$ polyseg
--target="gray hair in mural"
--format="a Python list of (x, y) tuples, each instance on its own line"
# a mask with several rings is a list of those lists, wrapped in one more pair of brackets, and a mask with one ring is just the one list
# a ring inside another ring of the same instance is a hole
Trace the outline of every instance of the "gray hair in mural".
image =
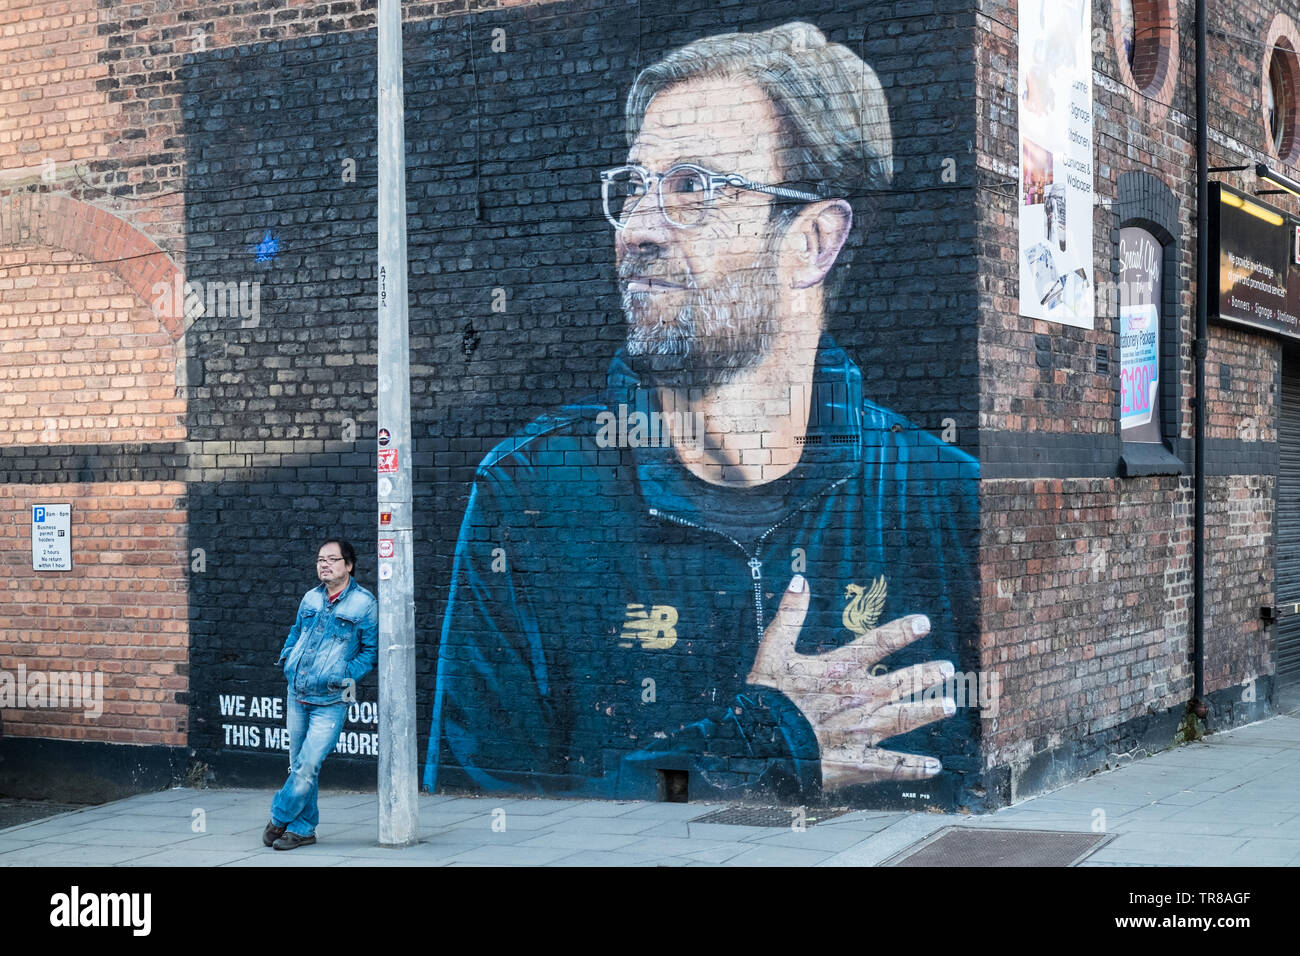
[[(892, 134), (888, 105), (875, 70), (846, 46), (828, 41), (818, 28), (808, 23), (794, 22), (756, 33), (729, 33), (702, 38), (674, 51), (640, 72), (627, 97), (625, 113), (629, 146), (637, 139), (647, 107), (656, 95), (673, 85), (708, 79), (753, 82), (775, 107), (780, 123), (779, 156), (784, 186), (808, 190), (821, 198), (840, 198), (852, 202), (856, 216), (834, 269), (826, 278), (828, 302), (839, 294), (856, 250), (872, 217), (874, 195), (890, 187), (893, 180)], [(779, 235), (801, 209), (797, 202), (775, 202), (772, 207), (773, 230)]]
[(848, 197), (864, 190), (887, 189), (892, 180), (892, 136), (887, 102), (875, 71), (847, 47), (827, 41), (822, 32), (810, 24), (795, 22), (757, 33), (730, 33), (703, 38), (673, 52), (641, 72), (629, 92), (625, 113), (629, 146), (636, 141), (647, 106), (658, 93), (673, 85), (701, 79), (746, 79), (755, 83), (776, 107), (782, 122), (782, 158), (788, 184), (800, 183), (819, 188), (826, 197)]

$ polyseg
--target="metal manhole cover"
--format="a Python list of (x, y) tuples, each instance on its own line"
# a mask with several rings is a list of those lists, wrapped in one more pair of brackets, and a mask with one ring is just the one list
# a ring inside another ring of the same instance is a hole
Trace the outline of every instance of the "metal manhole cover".
[(848, 809), (781, 807), (732, 807), (716, 810), (690, 821), (692, 823), (703, 823), (782, 828), (789, 828), (802, 811), (804, 824), (808, 826), (846, 814)]
[(1114, 835), (1108, 834), (1000, 829), (982, 829), (962, 826), (943, 828), (917, 845), (910, 847), (884, 864), (888, 866), (918, 867), (941, 866), (990, 867), (1066, 867), (1075, 865), (1098, 849)]

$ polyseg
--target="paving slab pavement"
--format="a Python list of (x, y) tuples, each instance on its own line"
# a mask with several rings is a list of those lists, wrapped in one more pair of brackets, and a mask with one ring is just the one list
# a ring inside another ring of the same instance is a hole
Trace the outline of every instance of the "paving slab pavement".
[(174, 789), (81, 808), (0, 830), (0, 866), (492, 866), (879, 866), (945, 827), (1105, 832), (1115, 837), (1082, 861), (1081, 866), (1300, 866), (1300, 710), (1136, 760), (988, 815), (857, 811), (815, 822), (771, 827), (697, 821), (723, 804), (539, 799), (420, 794), (420, 844), (402, 849), (377, 846), (377, 797), (374, 793), (322, 792), (317, 844), (286, 853), (265, 848), (260, 841), (273, 791), (269, 789)]

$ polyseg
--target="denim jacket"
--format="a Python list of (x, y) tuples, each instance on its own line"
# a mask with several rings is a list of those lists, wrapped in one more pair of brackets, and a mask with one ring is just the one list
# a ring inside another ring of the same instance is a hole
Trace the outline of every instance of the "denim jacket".
[(346, 679), (358, 681), (372, 670), (377, 660), (377, 603), (373, 594), (351, 578), (342, 594), (331, 604), (323, 584), (307, 592), (300, 603), (295, 622), (288, 635), (279, 657), (292, 694), (299, 701), (318, 705), (341, 703)]

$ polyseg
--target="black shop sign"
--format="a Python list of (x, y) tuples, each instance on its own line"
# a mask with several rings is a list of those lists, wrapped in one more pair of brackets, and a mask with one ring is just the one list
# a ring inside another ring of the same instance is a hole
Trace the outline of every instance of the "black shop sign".
[(1300, 340), (1300, 220), (1250, 195), (1221, 183), (1211, 183), (1209, 210), (1210, 248), (1208, 281), (1211, 289), (1218, 287), (1217, 308), (1212, 298), (1210, 312), (1213, 319)]

